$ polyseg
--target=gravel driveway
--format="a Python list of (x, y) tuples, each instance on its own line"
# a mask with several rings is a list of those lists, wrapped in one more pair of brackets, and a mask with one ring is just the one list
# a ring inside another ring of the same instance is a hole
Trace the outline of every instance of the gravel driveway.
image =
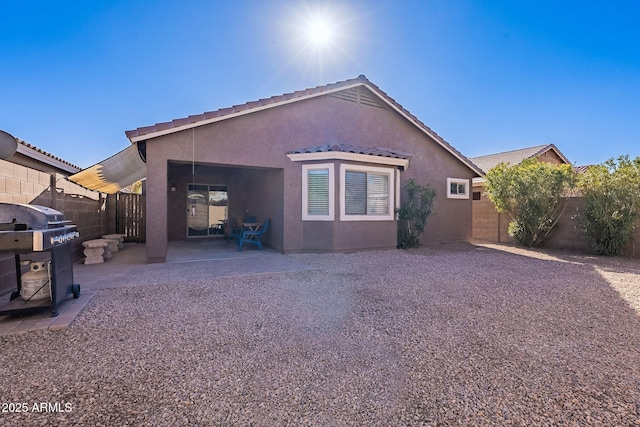
[(0, 401), (3, 405), (0, 425), (214, 426), (496, 426), (640, 426), (640, 261), (627, 259), (610, 259), (500, 247), (460, 244), (428, 247), (410, 251), (379, 251), (350, 254), (294, 255), (316, 271), (258, 275), (99, 291), (69, 330), (41, 331), (0, 338)]

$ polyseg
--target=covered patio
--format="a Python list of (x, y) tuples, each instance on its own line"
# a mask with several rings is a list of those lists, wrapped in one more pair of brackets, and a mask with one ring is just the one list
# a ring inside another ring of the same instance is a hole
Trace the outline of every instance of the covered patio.
[[(253, 216), (259, 224), (270, 218), (270, 226), (263, 238), (263, 243), (272, 248), (279, 250), (282, 246), (283, 191), (284, 193), (283, 169), (265, 168), (253, 168), (238, 166), (169, 161), (167, 171), (167, 233), (168, 241), (190, 240), (199, 240), (203, 238), (223, 238), (227, 236), (229, 228), (241, 227), (246, 217)], [(171, 256), (168, 251), (166, 262), (170, 262)]]

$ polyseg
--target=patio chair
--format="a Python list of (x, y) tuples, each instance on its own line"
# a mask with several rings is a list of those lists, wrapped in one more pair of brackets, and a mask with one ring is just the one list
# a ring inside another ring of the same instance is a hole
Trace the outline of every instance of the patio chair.
[(252, 244), (257, 246), (259, 250), (263, 250), (263, 246), (261, 240), (263, 234), (267, 231), (269, 224), (270, 220), (266, 219), (265, 221), (259, 229), (255, 231), (243, 230), (241, 235), (238, 241), (238, 251), (241, 252), (244, 244)]
[[(244, 227), (238, 227), (234, 220), (234, 222), (233, 227), (230, 227), (229, 230), (227, 237), (227, 243), (231, 240), (233, 239), (238, 240), (241, 236), (242, 233), (244, 229)], [(252, 215), (244, 218), (244, 223), (255, 223), (256, 221), (256, 217)]]

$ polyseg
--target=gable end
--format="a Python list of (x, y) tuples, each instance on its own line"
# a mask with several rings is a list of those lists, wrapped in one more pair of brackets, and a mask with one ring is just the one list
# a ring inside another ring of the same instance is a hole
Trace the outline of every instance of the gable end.
[(339, 99), (352, 102), (363, 105), (373, 106), (378, 108), (387, 109), (387, 105), (383, 101), (364, 86), (358, 86), (342, 91), (331, 93), (328, 96)]

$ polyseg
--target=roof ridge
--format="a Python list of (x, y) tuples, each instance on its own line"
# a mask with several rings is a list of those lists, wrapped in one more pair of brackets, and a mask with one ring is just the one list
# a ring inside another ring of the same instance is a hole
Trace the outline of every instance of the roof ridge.
[(410, 112), (401, 104), (381, 89), (375, 84), (368, 80), (364, 75), (361, 75), (357, 78), (365, 80), (366, 84), (372, 87), (391, 102), (396, 105), (404, 112), (404, 114), (425, 130), (439, 143), (444, 145), (454, 152), (458, 156), (480, 171), (482, 170), (476, 164), (445, 140), (445, 139)]
[(221, 109), (153, 125), (138, 128), (133, 130), (125, 131), (127, 138), (133, 143), (144, 140), (146, 135), (152, 138), (210, 123), (227, 118), (235, 117), (237, 115), (246, 114), (268, 108), (272, 104), (282, 104), (313, 96), (320, 96), (326, 93), (337, 91), (347, 88), (362, 85), (366, 86), (398, 113), (411, 122), (423, 132), (461, 161), (477, 174), (482, 175), (483, 170), (410, 112), (398, 102), (361, 74), (357, 77), (337, 82), (282, 94)]
[(527, 147), (511, 150), (489, 154), (478, 156), (471, 157), (470, 159), (478, 159), (486, 157), (490, 157), (495, 156), (522, 151), (530, 150), (538, 148), (540, 149), (535, 153), (537, 154), (544, 150), (553, 146), (555, 147), (555, 145), (553, 144), (541, 144), (543, 145), (539, 145), (528, 147)]
[(353, 83), (360, 82), (371, 84), (363, 74), (357, 77), (324, 85), (319, 85), (300, 90), (296, 90), (292, 92), (286, 92), (282, 94), (234, 105), (230, 107), (225, 107), (185, 117), (163, 122), (158, 122), (153, 125), (141, 127), (131, 130), (125, 131), (126, 136), (130, 138), (152, 132), (159, 127), (166, 129), (180, 126), (234, 113), (249, 110), (257, 107), (269, 105), (283, 100), (287, 100), (313, 94), (320, 93), (346, 86)]

